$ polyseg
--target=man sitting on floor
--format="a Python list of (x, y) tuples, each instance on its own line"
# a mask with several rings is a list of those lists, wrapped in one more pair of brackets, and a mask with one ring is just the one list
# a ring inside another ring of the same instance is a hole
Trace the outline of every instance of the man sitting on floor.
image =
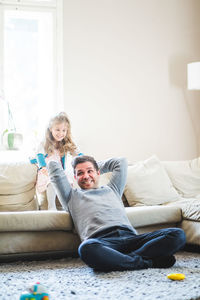
[[(181, 249), (185, 244), (185, 235), (183, 230), (178, 228), (172, 228), (164, 229), (149, 233), (142, 234), (138, 234), (129, 222), (121, 199), (126, 182), (127, 172), (127, 163), (125, 158), (113, 158), (97, 163), (92, 156), (78, 156), (73, 160), (74, 176), (80, 188), (76, 189), (72, 188), (65, 175), (60, 164), (51, 160), (48, 165), (48, 169), (51, 181), (62, 204), (63, 208), (67, 209), (71, 215), (76, 230), (79, 235), (82, 242), (78, 250), (80, 257), (87, 265), (96, 270), (103, 271), (126, 270), (133, 270), (149, 268), (167, 268), (173, 266), (175, 262), (174, 253)], [(100, 174), (112, 172), (112, 176), (110, 181), (107, 185), (99, 187), (98, 185)]]

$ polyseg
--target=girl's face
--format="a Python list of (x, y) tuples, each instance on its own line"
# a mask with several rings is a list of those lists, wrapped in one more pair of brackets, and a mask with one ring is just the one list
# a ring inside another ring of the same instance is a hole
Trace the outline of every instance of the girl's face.
[(52, 126), (51, 130), (50, 130), (53, 136), (54, 140), (58, 142), (63, 140), (66, 137), (68, 128), (67, 124), (64, 122), (62, 123), (58, 123)]

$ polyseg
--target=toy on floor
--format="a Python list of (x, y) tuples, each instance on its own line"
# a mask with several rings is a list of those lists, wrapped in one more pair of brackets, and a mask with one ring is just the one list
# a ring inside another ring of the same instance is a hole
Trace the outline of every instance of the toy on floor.
[(185, 279), (185, 275), (181, 273), (170, 273), (172, 274), (168, 274), (167, 277), (168, 279), (175, 280), (181, 280)]
[(20, 300), (48, 300), (50, 299), (46, 289), (43, 285), (38, 282), (32, 284), (28, 287), (27, 291), (23, 292), (20, 297)]

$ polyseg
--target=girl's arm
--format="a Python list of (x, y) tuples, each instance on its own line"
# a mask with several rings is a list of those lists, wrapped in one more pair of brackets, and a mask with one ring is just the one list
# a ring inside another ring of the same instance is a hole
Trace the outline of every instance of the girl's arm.
[(71, 154), (73, 157), (83, 155), (83, 154), (80, 150), (80, 148), (76, 146), (76, 148)]

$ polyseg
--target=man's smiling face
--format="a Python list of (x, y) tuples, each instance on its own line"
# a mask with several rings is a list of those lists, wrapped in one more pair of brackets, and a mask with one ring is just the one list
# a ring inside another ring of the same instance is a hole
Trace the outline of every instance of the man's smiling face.
[(88, 162), (78, 163), (75, 169), (75, 176), (74, 176), (77, 181), (78, 185), (83, 189), (93, 189), (98, 187), (98, 184), (100, 175), (100, 171), (97, 171), (94, 166), (91, 162), (87, 161)]

